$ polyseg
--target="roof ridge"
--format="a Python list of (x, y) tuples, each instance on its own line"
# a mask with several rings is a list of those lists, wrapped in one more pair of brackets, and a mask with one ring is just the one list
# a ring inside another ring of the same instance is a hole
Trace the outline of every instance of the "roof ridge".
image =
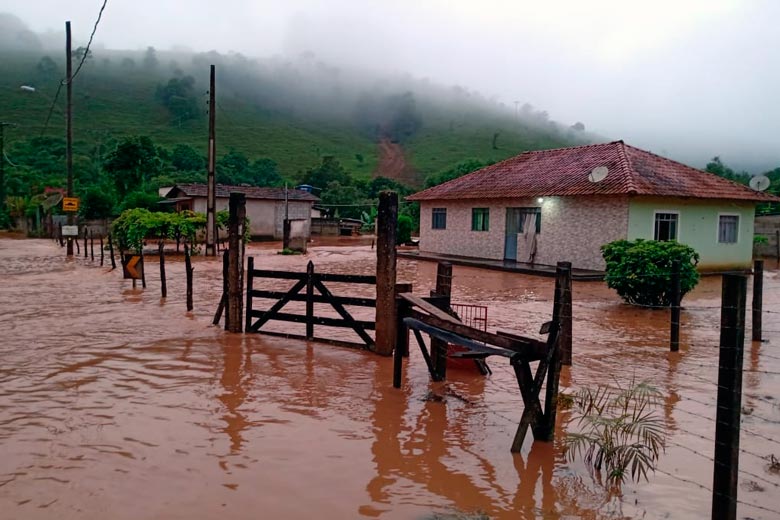
[(636, 172), (626, 152), (626, 144), (621, 140), (616, 142), (621, 165), (624, 169), (627, 177), (628, 191), (629, 194), (636, 193), (638, 192), (638, 186), (635, 178)]
[(603, 146), (615, 144), (623, 144), (623, 140), (618, 140), (601, 143), (593, 143), (581, 145), (570, 147), (563, 147), (546, 149), (534, 150), (529, 150), (521, 153), (521, 155), (528, 154), (540, 154), (547, 153), (556, 152), (564, 150), (571, 150)]
[(719, 179), (727, 182), (744, 190), (748, 190), (751, 192), (762, 193), (754, 190), (747, 185), (745, 185), (731, 179), (709, 172), (705, 169), (700, 169), (670, 158), (662, 156), (651, 151), (646, 150), (630, 145), (623, 144), (626, 146), (643, 153), (647, 154), (665, 161), (670, 162), (692, 171), (699, 173), (704, 173), (715, 176)]

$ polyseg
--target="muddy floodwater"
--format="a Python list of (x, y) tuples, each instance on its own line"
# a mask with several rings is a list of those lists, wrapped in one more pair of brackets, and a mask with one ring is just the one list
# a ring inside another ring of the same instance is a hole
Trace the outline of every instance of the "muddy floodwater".
[[(454, 511), (481, 512), (495, 519), (542, 518), (707, 518), (711, 508), (721, 278), (708, 276), (684, 302), (680, 353), (668, 353), (669, 313), (627, 307), (600, 282), (574, 282), (574, 366), (563, 370), (560, 388), (568, 392), (592, 385), (648, 381), (662, 392), (664, 402), (658, 410), (669, 436), (657, 470), (645, 481), (624, 484), (619, 492), (609, 490), (580, 460), (568, 461), (563, 446), (571, 411), (560, 411), (555, 443), (533, 443), (529, 433), (521, 455), (508, 452), (523, 406), (514, 376), (505, 359), (489, 359), (493, 374), (485, 379), (472, 370), (450, 369), (447, 383), (430, 383), (421, 354), (413, 342), (401, 390), (392, 389), (392, 360), (356, 350), (259, 335), (229, 334), (210, 324), (221, 293), (221, 260), (195, 258), (194, 312), (186, 313), (183, 258), (167, 257), (168, 299), (161, 300), (157, 259), (147, 258), (147, 289), (135, 288), (120, 273), (81, 256), (69, 261), (52, 241), (0, 239), (0, 519), (344, 519), (355, 518), (420, 519)], [(769, 465), (769, 455), (780, 457), (780, 280), (776, 261), (768, 260), (765, 275), (765, 343), (746, 342), (738, 510), (740, 518), (780, 518), (780, 475)], [(454, 267), (453, 301), (488, 306), (489, 327), (535, 336), (552, 311), (553, 279)], [(309, 259), (323, 272), (371, 274), (375, 266), (370, 241), (334, 241), (315, 245), (306, 257), (275, 255), (277, 244), (249, 246), (257, 268), (304, 270)], [(413, 283), (416, 294), (425, 294), (434, 287), (435, 264), (399, 260), (399, 280)], [(350, 340), (349, 332), (317, 329), (315, 334)], [(298, 324), (275, 324), (277, 331), (300, 332)], [(371, 295), (371, 286), (351, 290), (351, 295)], [(288, 288), (293, 282), (278, 281), (268, 287)]]

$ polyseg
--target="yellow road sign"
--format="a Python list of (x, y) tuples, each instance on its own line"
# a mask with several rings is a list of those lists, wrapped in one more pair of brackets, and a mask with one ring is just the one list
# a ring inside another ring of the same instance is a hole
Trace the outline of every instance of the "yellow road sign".
[(143, 279), (143, 258), (139, 255), (126, 254), (124, 257), (123, 270), (123, 279)]
[(73, 197), (64, 197), (62, 201), (62, 207), (63, 211), (68, 212), (77, 212), (79, 208), (79, 198)]

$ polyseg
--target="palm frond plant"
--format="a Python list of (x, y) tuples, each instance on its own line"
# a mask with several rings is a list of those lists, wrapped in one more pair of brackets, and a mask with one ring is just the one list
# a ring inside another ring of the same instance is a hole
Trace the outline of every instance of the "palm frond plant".
[(580, 432), (566, 434), (567, 457), (570, 461), (580, 456), (601, 478), (603, 470), (610, 486), (619, 487), (629, 476), (634, 481), (648, 478), (648, 471), (653, 471), (660, 455), (664, 451), (666, 434), (663, 419), (656, 411), (660, 403), (660, 392), (645, 382), (636, 382), (633, 378), (627, 386), (584, 388), (575, 395), (571, 422), (576, 423)]

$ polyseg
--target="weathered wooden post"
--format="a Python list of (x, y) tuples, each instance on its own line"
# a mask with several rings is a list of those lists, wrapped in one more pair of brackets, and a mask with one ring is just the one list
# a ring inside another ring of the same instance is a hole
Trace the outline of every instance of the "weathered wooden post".
[(191, 263), (190, 250), (188, 243), (185, 240), (184, 247), (186, 279), (186, 299), (187, 311), (193, 311), (193, 268)]
[(246, 313), (245, 320), (245, 331), (250, 332), (252, 313), (252, 302), (253, 280), (254, 258), (250, 256), (247, 260), (247, 288), (245, 312)]
[(243, 275), (243, 259), (241, 243), (243, 239), (246, 214), (246, 202), (244, 193), (230, 193), (228, 230), (229, 234), (228, 265), (228, 296), (226, 306), (227, 331), (236, 332), (243, 332), (243, 289), (242, 285)]
[(776, 230), (776, 257), (779, 261), (780, 259), (780, 230)]
[(572, 292), (573, 288), (572, 277), (572, 266), (571, 262), (558, 262), (557, 267), (561, 269), (559, 277), (556, 271), (556, 285), (560, 287), (560, 320), (559, 341), (561, 365), (572, 366), (572, 347), (573, 339)]
[(314, 337), (314, 274), (315, 270), (313, 262), (309, 261), (307, 265), (306, 292), (306, 338), (311, 341)]
[(159, 253), (160, 272), (161, 282), (161, 294), (162, 298), (167, 298), (167, 287), (165, 267), (164, 240), (160, 240), (158, 245)]
[(145, 260), (143, 250), (143, 242), (140, 249), (140, 260), (143, 267), (141, 271), (142, 288), (146, 288), (147, 287), (145, 275)]
[(291, 223), (289, 219), (285, 218), (283, 221), (283, 250), (289, 250), (290, 246)]
[(59, 241), (60, 247), (64, 247), (65, 244), (63, 236), (62, 231), (63, 224), (61, 222), (59, 225)]
[(680, 306), (681, 298), (681, 278), (680, 273), (681, 265), (679, 259), (672, 262), (671, 273), (671, 288), (670, 292), (671, 308), (670, 352), (676, 352), (679, 350), (680, 325), (680, 314), (681, 310)]
[[(557, 346), (549, 363), (548, 367), (544, 408), (544, 424), (539, 432), (541, 438), (550, 441), (554, 440), (560, 375), (563, 357), (563, 339), (562, 334), (565, 323), (564, 313), (566, 294), (571, 294), (571, 262), (558, 262), (556, 269), (556, 284), (557, 288), (553, 310), (554, 331), (550, 331), (557, 334), (556, 340)], [(554, 342), (551, 347), (556, 346)]]
[[(446, 312), (450, 311), (452, 282), (452, 264), (448, 262), (438, 262), (437, 269), (436, 287), (431, 296), (437, 297), (434, 304)], [(431, 338), (431, 351), (433, 366), (437, 376), (436, 380), (441, 381), (446, 380), (447, 358), (447, 354), (448, 346), (446, 342), (435, 338)]]
[(84, 230), (83, 245), (85, 250), (84, 259), (88, 258), (88, 229), (85, 225)]
[(742, 377), (747, 279), (746, 275), (723, 275), (718, 381), (715, 435), (713, 490), (712, 503), (712, 519), (736, 520), (739, 462), (739, 445), (741, 410)]
[(113, 242), (111, 234), (109, 232), (108, 237), (109, 252), (111, 261), (112, 269), (116, 269), (116, 264), (114, 254)]
[(99, 238), (100, 242), (100, 266), (102, 267), (104, 264), (104, 242), (102, 233), (101, 233)]
[(71, 243), (75, 244), (76, 248), (76, 255), (80, 255), (80, 249), (78, 237), (77, 235), (72, 237), (68, 236), (68, 243)]
[(395, 285), (396, 281), (396, 245), (397, 231), (398, 197), (397, 193), (390, 191), (384, 191), (379, 193), (379, 203), (377, 219), (377, 243), (376, 252), (377, 256), (376, 287), (377, 292), (376, 303), (376, 353), (387, 356), (391, 355), (396, 345), (397, 324), (396, 297)]
[(393, 386), (400, 389), (403, 369), (403, 357), (408, 357), (409, 353), (409, 331), (403, 322), (403, 318), (408, 316), (411, 306), (407, 301), (397, 296), (403, 293), (411, 293), (413, 288), (411, 283), (396, 283), (396, 340), (397, 344), (393, 351), (394, 360), (393, 371)]
[(94, 263), (94, 234), (92, 230), (90, 230), (90, 258)]
[(753, 281), (752, 308), (752, 341), (762, 341), (762, 316), (763, 286), (763, 274), (764, 264), (763, 260), (755, 260), (754, 264)]
[[(229, 256), (229, 250), (223, 248), (223, 253), (222, 258), (223, 262), (222, 273), (223, 289), (218, 307), (212, 322), (213, 325), (218, 325), (227, 304), (228, 286)], [(225, 326), (225, 330), (228, 330), (227, 324), (228, 318), (226, 314)]]

